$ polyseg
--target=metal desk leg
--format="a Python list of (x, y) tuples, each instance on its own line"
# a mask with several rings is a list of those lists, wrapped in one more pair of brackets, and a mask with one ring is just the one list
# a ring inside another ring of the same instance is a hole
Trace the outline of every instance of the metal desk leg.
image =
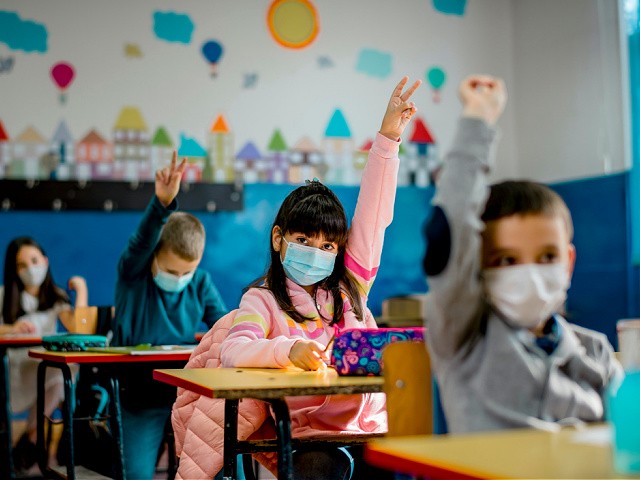
[(273, 399), (268, 400), (272, 407), (275, 416), (278, 460), (278, 480), (293, 480), (292, 450), (291, 441), (291, 427), (289, 411), (288, 407), (284, 399)]
[(45, 448), (44, 419), (45, 390), (46, 370), (49, 367), (61, 369), (63, 375), (64, 389), (64, 400), (63, 418), (64, 424), (67, 428), (68, 435), (66, 439), (69, 443), (68, 454), (66, 461), (67, 465), (67, 480), (75, 480), (75, 473), (73, 431), (73, 411), (75, 403), (75, 387), (72, 380), (69, 365), (63, 364), (51, 363), (43, 359), (38, 366), (37, 379), (37, 448), (39, 457), (38, 462), (42, 474), (46, 477), (48, 472), (48, 453)]
[(112, 374), (110, 381), (112, 399), (111, 403), (111, 420), (112, 418), (111, 429), (112, 435), (115, 442), (117, 450), (116, 479), (120, 480), (124, 480), (126, 476), (125, 467), (125, 460), (124, 456), (122, 422), (119, 394), (119, 382), (116, 374)]
[(2, 365), (0, 369), (0, 449), (0, 478), (14, 479), (14, 470), (12, 454), (12, 437), (11, 410), (9, 393), (10, 383), (8, 359), (6, 347), (0, 347), (0, 355), (2, 358)]
[(235, 400), (225, 399), (225, 410), (224, 419), (225, 423), (224, 434), (224, 450), (223, 457), (224, 461), (223, 470), (223, 478), (226, 480), (235, 480), (237, 475), (237, 450), (238, 408), (239, 400)]

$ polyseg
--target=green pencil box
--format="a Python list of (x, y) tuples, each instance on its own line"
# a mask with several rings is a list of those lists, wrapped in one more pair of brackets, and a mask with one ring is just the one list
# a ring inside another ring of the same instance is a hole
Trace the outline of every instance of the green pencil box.
[(100, 335), (70, 334), (60, 334), (58, 335), (43, 336), (42, 340), (42, 344), (44, 348), (50, 351), (61, 352), (71, 352), (86, 351), (87, 348), (92, 347), (107, 347), (107, 337)]

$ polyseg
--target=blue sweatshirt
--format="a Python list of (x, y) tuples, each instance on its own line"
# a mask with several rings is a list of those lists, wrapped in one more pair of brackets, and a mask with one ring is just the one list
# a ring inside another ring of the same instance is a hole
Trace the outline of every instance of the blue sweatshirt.
[(118, 265), (115, 299), (115, 318), (113, 322), (113, 334), (112, 345), (136, 345), (141, 343), (162, 344), (186, 344), (195, 343), (195, 334), (202, 321), (210, 328), (222, 316), (227, 313), (226, 307), (208, 272), (196, 268), (194, 277), (184, 290), (178, 293), (170, 293), (161, 289), (155, 284), (151, 270), (155, 250), (159, 240), (162, 228), (171, 213), (177, 210), (177, 204), (175, 200), (165, 208), (155, 195), (146, 209), (136, 232), (130, 237), (127, 247), (121, 256)]

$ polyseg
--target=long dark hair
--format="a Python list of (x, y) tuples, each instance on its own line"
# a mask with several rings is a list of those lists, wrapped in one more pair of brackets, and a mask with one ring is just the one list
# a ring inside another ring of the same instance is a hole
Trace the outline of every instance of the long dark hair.
[[(17, 272), (17, 256), (20, 249), (24, 246), (31, 246), (39, 249), (42, 254), (46, 256), (44, 250), (33, 238), (27, 237), (18, 237), (11, 241), (6, 250), (4, 266), (4, 297), (2, 309), (2, 319), (4, 324), (12, 324), (19, 318), (25, 314), (22, 308), (20, 300), (20, 295), (25, 287)], [(65, 291), (55, 285), (49, 268), (42, 284), (39, 289), (38, 298), (38, 311), (44, 311), (50, 309), (59, 301), (69, 302), (69, 298)]]
[(344, 258), (348, 232), (347, 218), (343, 207), (336, 195), (327, 187), (315, 179), (296, 189), (285, 198), (275, 218), (269, 237), (270, 263), (267, 272), (244, 290), (257, 287), (271, 290), (280, 308), (297, 322), (302, 323), (307, 320), (293, 305), (286, 286), (286, 275), (280, 259), (280, 253), (274, 250), (270, 234), (276, 226), (280, 228), (282, 236), (291, 232), (301, 232), (310, 237), (322, 234), (327, 240), (338, 244), (338, 252), (333, 272), (330, 276), (314, 286), (313, 297), (320, 287), (332, 293), (334, 306), (333, 317), (330, 321), (331, 326), (341, 320), (344, 310), (343, 291), (349, 300), (354, 313), (359, 320), (363, 322), (363, 309), (359, 290), (356, 282), (345, 268)]

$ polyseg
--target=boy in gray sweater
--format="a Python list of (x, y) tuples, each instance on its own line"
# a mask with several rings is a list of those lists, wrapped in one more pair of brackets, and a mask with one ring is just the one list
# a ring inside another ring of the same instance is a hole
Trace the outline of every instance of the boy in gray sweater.
[(428, 246), (424, 261), (429, 288), (426, 317), (428, 347), (439, 386), (448, 427), (451, 432), (465, 432), (522, 427), (557, 429), (558, 425), (603, 420), (603, 397), (606, 387), (622, 370), (605, 335), (569, 324), (561, 315), (575, 260), (575, 249), (572, 243), (573, 228), (569, 211), (562, 199), (549, 188), (533, 182), (511, 181), (487, 187), (487, 177), (491, 168), (491, 153), (495, 137), (494, 127), (504, 108), (507, 96), (503, 81), (493, 77), (476, 75), (463, 80), (459, 90), (463, 111), (454, 142), (437, 185), (433, 215), (426, 229)]

